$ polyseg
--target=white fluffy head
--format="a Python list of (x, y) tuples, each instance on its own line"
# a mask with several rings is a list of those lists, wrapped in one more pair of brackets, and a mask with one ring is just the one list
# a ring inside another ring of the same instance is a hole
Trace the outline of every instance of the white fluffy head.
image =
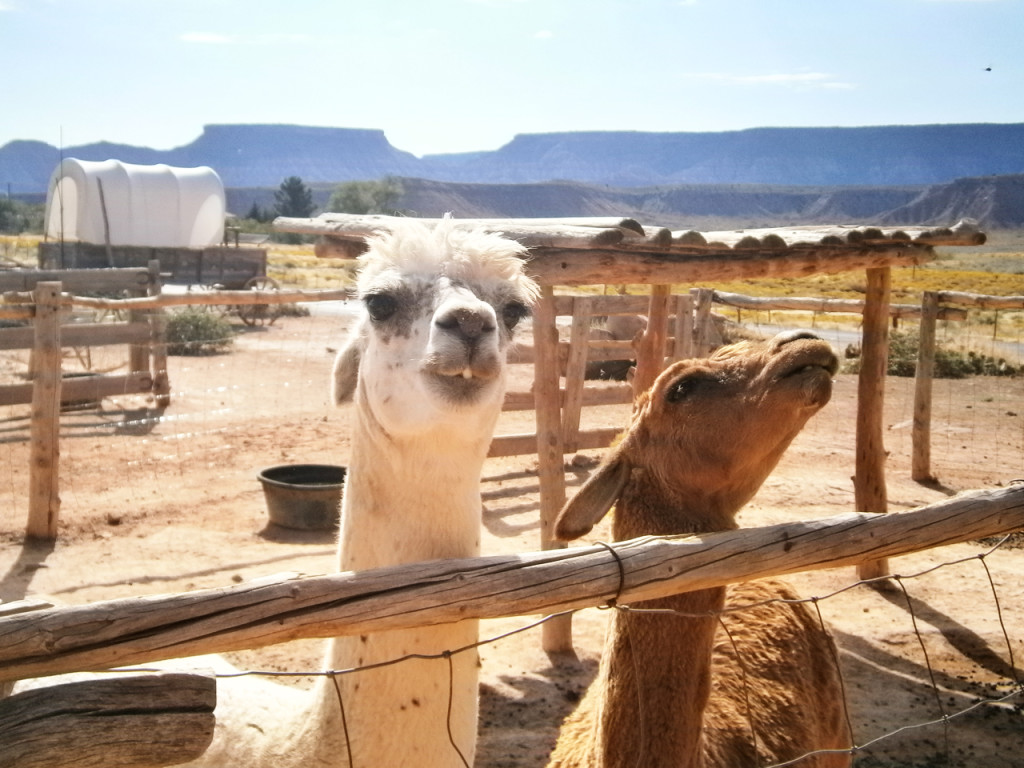
[(538, 288), (524, 272), (525, 247), (499, 235), (478, 230), (459, 229), (451, 219), (444, 219), (432, 228), (412, 219), (369, 242), (369, 250), (362, 257), (357, 287), (366, 312), (347, 348), (340, 353), (335, 365), (335, 400), (342, 403), (358, 388), (361, 406), (388, 435), (425, 433), (437, 428), (475, 433), (493, 428), (504, 392), (506, 355), (514, 328), (535, 300)]

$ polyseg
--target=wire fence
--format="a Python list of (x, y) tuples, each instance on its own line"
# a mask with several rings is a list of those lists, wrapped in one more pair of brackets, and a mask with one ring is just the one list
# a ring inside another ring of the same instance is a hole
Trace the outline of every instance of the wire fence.
[[(994, 575), (989, 563), (994, 553), (1013, 554), (1006, 548), (1012, 537), (1005, 537), (983, 551), (944, 561), (918, 571), (867, 581), (853, 581), (835, 590), (797, 600), (780, 599), (727, 607), (724, 612), (740, 616), (772, 603), (807, 603), (826, 627), (830, 603), (854, 591), (877, 595), (880, 589), (888, 590), (893, 602), (901, 602), (905, 610), (903, 633), (916, 647), (907, 657), (921, 670), (912, 681), (916, 689), (924, 692), (913, 711), (889, 723), (873, 716), (857, 690), (856, 673), (850, 674), (850, 657), (857, 653), (840, 643), (836, 665), (844, 689), (843, 711), (850, 731), (855, 765), (963, 765), (1010, 766), (1018, 763), (1019, 738), (1024, 732), (1024, 670), (1018, 669), (1014, 648), (1024, 648), (1019, 605), (1005, 604), (997, 580), (1013, 574)], [(970, 685), (963, 663), (953, 668), (944, 668), (936, 639), (923, 628), (934, 623), (914, 595), (916, 583), (932, 575), (962, 582), (962, 577), (945, 571), (962, 566), (976, 567), (975, 597), (988, 593), (986, 624), (995, 629), (974, 640), (991, 655), (988, 680)], [(506, 643), (524, 634), (535, 633), (541, 624), (563, 614), (553, 614), (496, 634), (486, 635), (477, 643), (431, 655), (416, 654), (356, 669), (249, 670), (216, 675), (228, 684), (232, 678), (247, 676), (315, 678), (357, 675), (383, 666), (398, 665), (412, 659), (431, 659), (450, 666), (452, 656)], [(536, 765), (532, 754), (521, 761), (493, 754), (500, 741), (484, 728), (481, 734), (481, 756), (476, 765)], [(667, 621), (707, 617), (663, 608), (608, 604), (603, 609), (635, 614), (661, 615)], [(539, 737), (535, 755), (552, 746), (559, 722), (535, 723), (531, 732)], [(758, 743), (757, 691), (746, 692), (746, 716), (751, 742)], [(776, 768), (800, 764), (805, 758), (830, 752), (823, 749), (782, 763), (760, 764), (756, 768)], [(644, 732), (643, 711), (638, 708), (635, 728)], [(644, 665), (644, 650), (637, 647), (635, 663)], [(593, 673), (592, 667), (579, 675), (581, 686)], [(884, 696), (897, 696), (892, 688), (874, 691)], [(442, 721), (437, 727), (451, 732), (450, 724)], [(960, 688), (950, 688), (950, 680), (961, 680)], [(460, 745), (451, 746), (465, 760)], [(339, 692), (338, 708), (345, 708)], [(984, 744), (986, 731), (992, 744)], [(927, 743), (934, 748), (923, 752)], [(1002, 747), (997, 742), (1003, 733)]]

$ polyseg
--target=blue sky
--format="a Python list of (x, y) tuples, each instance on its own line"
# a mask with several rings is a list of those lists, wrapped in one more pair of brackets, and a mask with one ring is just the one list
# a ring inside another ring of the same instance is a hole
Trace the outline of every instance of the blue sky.
[(0, 146), (16, 138), (71, 146), (103, 140), (166, 149), (193, 142), (207, 123), (272, 123), (382, 129), (395, 147), (418, 154), (496, 149), (520, 133), (584, 130), (714, 131), (766, 126), (869, 125), (1024, 121), (1024, 0), (360, 0), (0, 0)]

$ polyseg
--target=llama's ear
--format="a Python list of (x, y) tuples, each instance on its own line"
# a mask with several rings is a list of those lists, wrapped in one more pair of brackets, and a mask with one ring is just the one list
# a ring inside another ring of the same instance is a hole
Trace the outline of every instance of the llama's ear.
[(331, 381), (332, 395), (332, 400), (335, 405), (342, 405), (351, 401), (355, 393), (363, 347), (363, 335), (357, 330), (349, 339), (344, 347), (340, 350), (335, 358)]
[(602, 463), (591, 477), (584, 483), (573, 497), (564, 505), (555, 522), (554, 535), (557, 540), (567, 541), (579, 538), (587, 534), (611, 508), (618, 499), (630, 475), (632, 467), (621, 450), (616, 449), (614, 453)]

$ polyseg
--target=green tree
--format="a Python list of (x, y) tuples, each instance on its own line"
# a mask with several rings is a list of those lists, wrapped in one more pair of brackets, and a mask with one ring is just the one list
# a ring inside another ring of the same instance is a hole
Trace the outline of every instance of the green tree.
[(0, 199), (0, 232), (11, 234), (19, 234), (25, 232), (42, 232), (45, 207), (44, 203), (34, 204), (27, 203), (10, 197)]
[(21, 217), (19, 214), (17, 205), (13, 201), (8, 198), (0, 198), (0, 232), (11, 233), (17, 233), (21, 225)]
[(263, 215), (261, 210), (257, 203), (254, 201), (245, 217), (246, 219), (254, 221), (261, 221)]
[(356, 214), (395, 214), (397, 207), (397, 203), (404, 191), (400, 182), (393, 176), (374, 181), (353, 181), (343, 183), (336, 187), (329, 200), (327, 207), (328, 211)]
[(301, 178), (296, 176), (292, 176), (285, 179), (275, 193), (275, 211), (279, 216), (299, 218), (306, 218), (311, 217), (315, 209), (312, 190), (304, 184)]

